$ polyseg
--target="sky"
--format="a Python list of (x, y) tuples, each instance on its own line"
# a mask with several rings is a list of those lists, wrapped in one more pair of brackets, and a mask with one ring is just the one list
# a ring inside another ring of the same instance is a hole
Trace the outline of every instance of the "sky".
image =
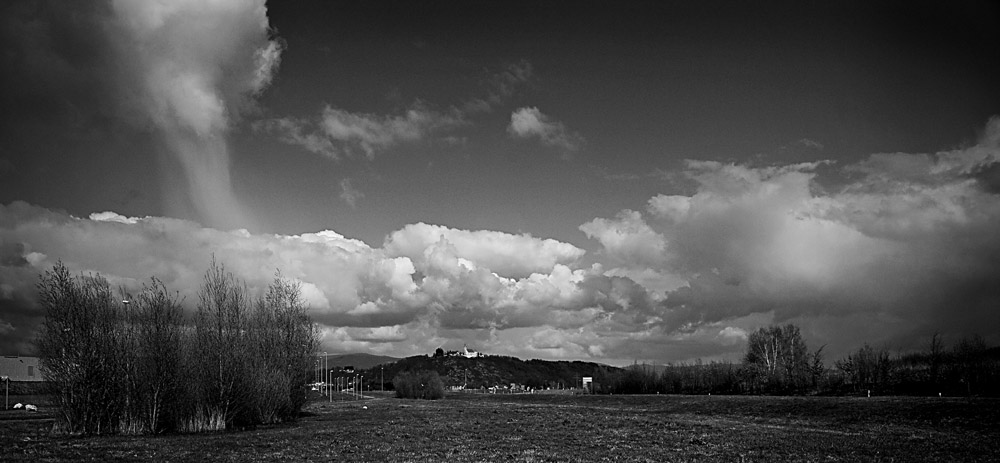
[(116, 286), (135, 292), (153, 276), (180, 293), (189, 312), (212, 256), (260, 294), (277, 272), (298, 283), (321, 332), (321, 351), (409, 356), (462, 347), (524, 358), (587, 360), (612, 364), (740, 359), (748, 333), (773, 323), (795, 323), (809, 345), (835, 361), (866, 343), (900, 352), (926, 348), (935, 332), (950, 344), (975, 333), (1000, 344), (1000, 9), (995, 2), (747, 2), (595, 1), (275, 2), (220, 0), (69, 2), (17, 0), (0, 4), (0, 352), (27, 355), (44, 313), (37, 304), (37, 276), (61, 260), (74, 273), (100, 273)]

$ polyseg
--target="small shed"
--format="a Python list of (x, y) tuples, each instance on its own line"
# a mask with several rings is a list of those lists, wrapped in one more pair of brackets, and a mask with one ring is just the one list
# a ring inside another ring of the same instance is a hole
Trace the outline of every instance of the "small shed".
[(44, 380), (39, 369), (39, 359), (35, 357), (9, 356), (0, 357), (0, 376), (7, 376), (11, 382), (39, 382)]

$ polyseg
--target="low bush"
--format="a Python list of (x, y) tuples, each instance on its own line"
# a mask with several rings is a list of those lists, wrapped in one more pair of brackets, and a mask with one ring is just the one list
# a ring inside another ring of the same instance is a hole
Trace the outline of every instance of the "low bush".
[(426, 399), (432, 400), (439, 399), (444, 397), (444, 386), (437, 372), (428, 370), (420, 370), (414, 372), (406, 371), (399, 373), (393, 380), (393, 384), (397, 398)]

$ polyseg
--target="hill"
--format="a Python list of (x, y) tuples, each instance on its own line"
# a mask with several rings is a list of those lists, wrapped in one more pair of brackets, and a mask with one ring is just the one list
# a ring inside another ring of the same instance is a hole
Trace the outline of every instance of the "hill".
[[(346, 366), (351, 366), (357, 369), (369, 369), (382, 364), (390, 364), (401, 360), (395, 357), (375, 355), (364, 353), (352, 353), (350, 354), (328, 354), (326, 360), (328, 368), (342, 368)], [(324, 355), (320, 354), (318, 358), (322, 361)]]
[(619, 368), (589, 362), (569, 361), (522, 360), (517, 358), (504, 356), (491, 356), (472, 358), (458, 356), (440, 357), (414, 356), (401, 359), (390, 365), (385, 365), (381, 368), (374, 368), (365, 373), (365, 377), (376, 378), (384, 377), (387, 389), (396, 374), (403, 371), (432, 370), (438, 373), (446, 387), (464, 385), (468, 388), (475, 388), (515, 384), (536, 388), (567, 388), (580, 385), (581, 378), (585, 376), (595, 377), (612, 372), (620, 371)]

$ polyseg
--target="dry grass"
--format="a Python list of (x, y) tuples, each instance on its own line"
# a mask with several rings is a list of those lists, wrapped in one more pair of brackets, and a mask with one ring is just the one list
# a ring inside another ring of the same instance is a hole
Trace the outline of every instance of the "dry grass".
[(313, 402), (300, 422), (245, 431), (146, 437), (123, 436), (76, 438), (51, 436), (51, 421), (0, 421), (0, 461), (150, 460), (169, 461), (450, 461), (454, 462), (517, 461), (994, 461), (998, 458), (994, 443), (1000, 440), (1000, 400), (981, 400), (898, 398), (820, 398), (655, 396), (475, 395), (455, 394), (438, 401), (414, 401), (385, 397), (357, 402)]

